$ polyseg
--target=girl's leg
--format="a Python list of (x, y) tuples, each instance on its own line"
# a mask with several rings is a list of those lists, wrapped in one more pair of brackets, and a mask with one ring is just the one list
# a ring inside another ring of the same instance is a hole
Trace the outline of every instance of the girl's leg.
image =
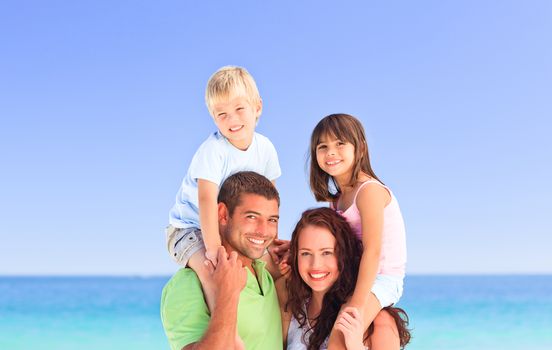
[(370, 350), (400, 350), (400, 340), (397, 325), (395, 319), (386, 311), (382, 309), (376, 316), (373, 322), (374, 327), (374, 331), (370, 338)]

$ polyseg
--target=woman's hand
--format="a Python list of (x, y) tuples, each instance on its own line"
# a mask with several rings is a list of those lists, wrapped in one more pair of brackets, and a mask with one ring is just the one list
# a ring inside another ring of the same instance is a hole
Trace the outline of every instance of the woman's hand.
[(347, 350), (363, 350), (365, 349), (363, 340), (364, 336), (363, 322), (361, 314), (357, 308), (348, 306), (343, 309), (338, 316), (335, 323), (334, 328), (343, 333)]

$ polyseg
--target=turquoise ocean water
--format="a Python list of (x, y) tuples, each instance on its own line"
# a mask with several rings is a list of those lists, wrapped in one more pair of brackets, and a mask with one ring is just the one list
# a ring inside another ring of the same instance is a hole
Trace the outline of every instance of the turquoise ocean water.
[[(128, 277), (0, 277), (0, 350), (30, 349), (134, 349), (168, 349), (159, 317), (159, 301), (162, 288), (169, 277), (140, 278)], [(552, 276), (407, 276), (405, 292), (400, 304), (409, 314), (414, 337), (407, 349), (532, 349), (552, 349)]]

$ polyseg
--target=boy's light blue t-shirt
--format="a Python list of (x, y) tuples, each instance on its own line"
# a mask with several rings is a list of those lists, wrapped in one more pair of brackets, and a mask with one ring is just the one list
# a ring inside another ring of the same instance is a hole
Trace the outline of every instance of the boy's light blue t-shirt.
[(172, 226), (180, 228), (199, 227), (198, 190), (198, 179), (208, 180), (220, 186), (228, 176), (240, 171), (253, 171), (265, 176), (272, 181), (276, 180), (281, 174), (278, 158), (275, 148), (268, 138), (258, 133), (254, 133), (252, 142), (246, 151), (240, 150), (231, 144), (218, 130), (209, 136), (198, 149), (193, 157), (187, 173), (176, 196), (176, 202), (170, 211), (169, 222)]

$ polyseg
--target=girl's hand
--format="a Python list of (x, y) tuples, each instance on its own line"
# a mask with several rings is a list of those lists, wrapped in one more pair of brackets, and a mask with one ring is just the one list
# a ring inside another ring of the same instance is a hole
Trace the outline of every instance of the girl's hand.
[(357, 308), (353, 307), (345, 307), (338, 316), (335, 323), (334, 328), (342, 332), (344, 336), (346, 348), (348, 350), (363, 350), (365, 349), (363, 340), (364, 336), (363, 322), (361, 314)]

